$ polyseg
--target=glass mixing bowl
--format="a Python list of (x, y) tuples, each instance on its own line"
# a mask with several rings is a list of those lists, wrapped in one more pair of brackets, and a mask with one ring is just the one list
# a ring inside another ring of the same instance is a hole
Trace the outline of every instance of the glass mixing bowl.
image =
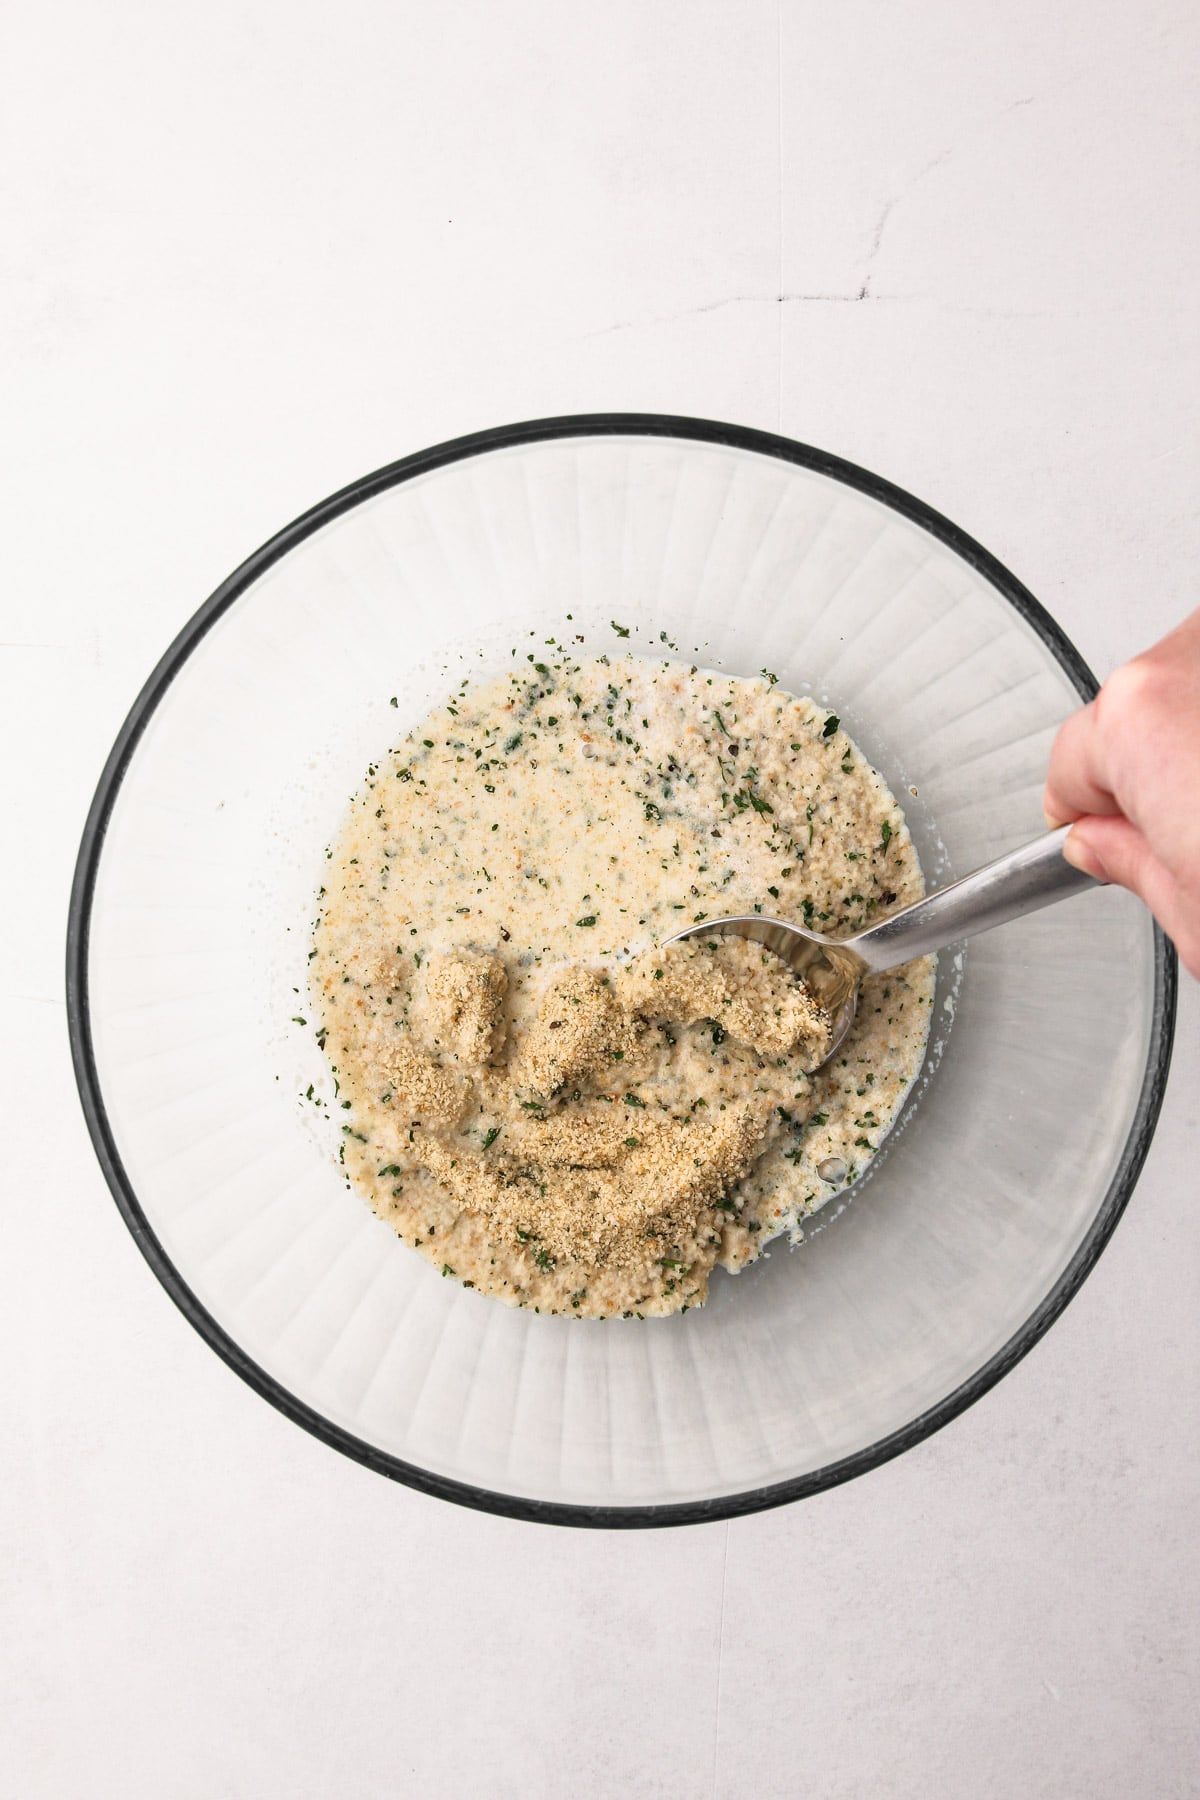
[(776, 1247), (736, 1279), (717, 1273), (706, 1307), (665, 1320), (591, 1321), (531, 1316), (444, 1280), (342, 1185), (327, 1122), (302, 1097), (323, 1066), (308, 1015), (304, 972), (324, 852), (368, 763), (463, 676), (507, 667), (513, 648), (583, 634), (587, 649), (667, 654), (742, 675), (772, 670), (785, 688), (829, 702), (905, 804), (929, 881), (941, 884), (1039, 832), (1042, 776), (1055, 727), (1096, 685), (1068, 640), (1016, 580), (952, 524), (879, 478), (797, 443), (734, 427), (652, 415), (596, 415), (500, 428), (404, 459), (340, 492), (285, 529), (232, 575), (180, 633), (140, 694), (104, 769), (78, 858), (68, 945), (68, 1012), (80, 1092), (102, 1168), (139, 1247), (186, 1317), (254, 1389), (331, 1445), (423, 1491), (518, 1517), (615, 1527), (727, 1517), (815, 1492), (880, 1463), (957, 1415), (1027, 1352), (1081, 1284), (1125, 1205), (1153, 1132), (1169, 1056), (1175, 975), (1173, 952), (1138, 902), (1116, 889), (1081, 896), (943, 954), (927, 1068), (869, 1175), (813, 1219), (802, 1248)]

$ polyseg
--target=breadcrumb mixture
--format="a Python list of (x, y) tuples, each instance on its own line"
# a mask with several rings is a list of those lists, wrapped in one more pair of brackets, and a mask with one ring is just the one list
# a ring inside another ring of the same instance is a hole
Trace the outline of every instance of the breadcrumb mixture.
[(577, 660), (553, 642), (521, 671), (459, 692), (370, 769), (327, 865), (309, 970), (323, 1043), (335, 1076), (346, 1175), (407, 1241), (463, 1284), (537, 1310), (591, 1316), (666, 1314), (703, 1301), (714, 1264), (736, 1270), (860, 1174), (889, 1127), (923, 1057), (932, 995), (932, 959), (865, 982), (854, 1030), (827, 1067), (828, 1021), (784, 964), (760, 944), (718, 935), (662, 946), (682, 926), (736, 912), (792, 917), (837, 937), (922, 894), (922, 877), (901, 809), (831, 713), (782, 692), (770, 677), (747, 681), (635, 658)]

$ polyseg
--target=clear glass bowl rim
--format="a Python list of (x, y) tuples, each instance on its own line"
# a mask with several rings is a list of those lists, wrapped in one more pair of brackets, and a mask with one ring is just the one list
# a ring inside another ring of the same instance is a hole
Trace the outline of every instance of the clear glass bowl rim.
[(1071, 1301), (1099, 1259), (1132, 1193), (1147, 1154), (1163, 1101), (1172, 1048), (1178, 978), (1176, 950), (1159, 927), (1154, 928), (1154, 990), (1149, 1050), (1133, 1119), (1115, 1174), (1083, 1241), (1052, 1289), (1002, 1348), (939, 1403), (862, 1451), (796, 1478), (709, 1500), (632, 1506), (583, 1506), (507, 1494), (443, 1477), (384, 1452), (325, 1418), (252, 1360), (199, 1301), (156, 1237), (123, 1165), (107, 1111), (94, 1050), (89, 1001), (88, 950), (95, 885), (113, 804), (146, 725), (184, 663), (211, 627), (275, 563), (322, 527), (385, 489), (463, 459), (533, 442), (580, 437), (636, 436), (690, 440), (762, 454), (808, 469), (857, 490), (918, 525), (977, 570), (1037, 634), (1086, 702), (1099, 690), (1094, 674), (1050, 614), (996, 558), (945, 516), (882, 477), (824, 450), (749, 427), (682, 416), (622, 412), (568, 415), (500, 426), (455, 438), (399, 459), (354, 481), (300, 515), (245, 560), (208, 598), (176, 636), (137, 696), (104, 765), (83, 830), (70, 896), (66, 952), (67, 1021), (74, 1072), (85, 1120), (104, 1176), (133, 1239), (167, 1293), (209, 1346), (257, 1393), (323, 1442), (377, 1472), (426, 1494), (510, 1518), (578, 1527), (627, 1528), (675, 1526), (737, 1517), (813, 1495), (870, 1471), (931, 1435), (971, 1406), (1027, 1354)]

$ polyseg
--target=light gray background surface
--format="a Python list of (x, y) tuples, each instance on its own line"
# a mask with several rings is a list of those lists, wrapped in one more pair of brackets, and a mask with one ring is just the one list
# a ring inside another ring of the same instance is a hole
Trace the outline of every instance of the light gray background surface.
[(458, 1511), (384, 1482), (309, 1439), (237, 1382), (178, 1315), (138, 1257), (95, 1166), (70, 1079), (60, 980), (66, 897), (79, 829), (104, 755), (143, 677), (181, 622), (248, 551), (310, 502), (385, 460), (462, 431), (536, 414), (622, 407), (695, 413), (783, 430), (890, 476), (963, 524), (1033, 588), (1101, 675), (1192, 607), (1197, 597), (1197, 10), (1184, 0), (821, 5), (762, 0), (500, 3), (12, 0), (2, 13), (2, 579), (4, 1164), (0, 1794), (65, 1797), (657, 1795), (1170, 1798), (1198, 1791), (1200, 991), (1186, 983), (1167, 1107), (1135, 1200), (1098, 1270), (1050, 1337), (994, 1393), (931, 1442), (845, 1490), (732, 1525), (634, 1536), (556, 1532)]

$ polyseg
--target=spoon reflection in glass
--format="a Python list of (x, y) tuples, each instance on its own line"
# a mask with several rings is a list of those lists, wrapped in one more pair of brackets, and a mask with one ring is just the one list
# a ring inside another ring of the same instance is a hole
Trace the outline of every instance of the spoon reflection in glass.
[(761, 942), (791, 967), (830, 1019), (832, 1036), (821, 1066), (837, 1051), (853, 1023), (860, 984), (867, 974), (885, 971), (1100, 884), (1065, 860), (1062, 848), (1071, 827), (1064, 825), (846, 939), (834, 940), (795, 924), (761, 915), (722, 917), (695, 924), (664, 941), (668, 944), (728, 933)]

